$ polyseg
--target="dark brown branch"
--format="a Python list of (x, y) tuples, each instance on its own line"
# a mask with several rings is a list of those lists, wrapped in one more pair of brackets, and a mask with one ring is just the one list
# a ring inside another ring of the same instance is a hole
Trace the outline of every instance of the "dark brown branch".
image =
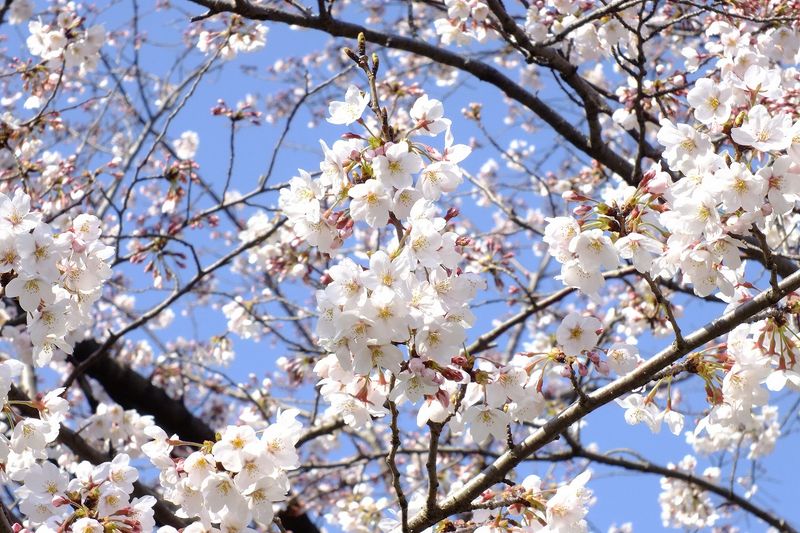
[(627, 160), (604, 144), (595, 145), (568, 120), (534, 95), (493, 67), (464, 55), (449, 51), (416, 39), (382, 32), (331, 17), (302, 16), (245, 1), (223, 0), (189, 0), (194, 3), (207, 8), (213, 13), (232, 12), (249, 19), (271, 21), (320, 30), (332, 36), (356, 39), (360, 32), (364, 34), (367, 41), (384, 46), (413, 53), (433, 60), (438, 63), (459, 69), (495, 86), (510, 98), (518, 102), (536, 114), (560, 135), (577, 148), (624, 178), (631, 176), (633, 167)]
[(628, 470), (656, 474), (686, 482), (708, 492), (713, 493), (725, 499), (736, 506), (758, 518), (779, 531), (787, 533), (798, 533), (785, 519), (780, 518), (756, 505), (744, 497), (737, 494), (732, 490), (722, 487), (696, 475), (676, 469), (672, 469), (644, 460), (634, 461), (616, 457), (612, 457), (587, 450), (565, 433), (566, 439), (571, 448), (574, 456), (584, 458), (593, 462), (622, 468)]
[[(101, 384), (111, 399), (126, 409), (134, 409), (140, 413), (152, 415), (156, 424), (170, 434), (176, 434), (183, 440), (199, 443), (215, 440), (215, 433), (205, 422), (194, 416), (182, 402), (167, 395), (165, 391), (132, 369), (119, 363), (109, 356), (95, 358), (86, 369), (86, 373)], [(94, 340), (86, 340), (76, 344), (73, 355), (77, 363), (84, 361), (99, 349), (100, 344)]]
[[(74, 431), (62, 424), (59, 430), (58, 441), (62, 443), (81, 459), (96, 465), (113, 460), (109, 456), (90, 445)], [(138, 497), (152, 496), (157, 500), (153, 508), (156, 522), (163, 525), (168, 525), (178, 528), (186, 527), (190, 522), (175, 516), (175, 507), (163, 499), (151, 489), (137, 481), (134, 485), (134, 495)], [(9, 393), (9, 398), (16, 401), (27, 402), (31, 400), (27, 395), (13, 385)], [(28, 417), (39, 417), (39, 413), (36, 409), (22, 405), (16, 407)]]
[(485, 490), (504, 479), (518, 464), (566, 431), (568, 427), (596, 409), (649, 382), (653, 376), (692, 351), (730, 331), (753, 315), (775, 304), (786, 295), (800, 287), (800, 272), (796, 272), (781, 282), (779, 291), (770, 289), (760, 294), (750, 301), (727, 313), (685, 337), (685, 345), (681, 350), (674, 344), (652, 357), (634, 371), (587, 395), (588, 401), (573, 403), (514, 448), (505, 453), (448, 498), (435, 510), (431, 512), (424, 510), (411, 520), (411, 531), (419, 532), (447, 517), (460, 511)]

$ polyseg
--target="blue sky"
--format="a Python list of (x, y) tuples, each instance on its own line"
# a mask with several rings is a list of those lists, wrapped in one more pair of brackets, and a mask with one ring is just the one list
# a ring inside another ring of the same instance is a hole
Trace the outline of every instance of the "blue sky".
[[(210, 110), (220, 98), (232, 106), (252, 93), (263, 108), (263, 97), (288, 86), (279, 77), (268, 73), (268, 67), (288, 54), (299, 55), (319, 49), (328, 39), (315, 32), (294, 30), (271, 23), (267, 47), (259, 53), (241, 56), (209, 75), (167, 131), (175, 139), (184, 130), (195, 130), (201, 138), (197, 160), (202, 174), (218, 191), (222, 191), (228, 158), (228, 121), (211, 115)], [(464, 164), (473, 173), (490, 157), (499, 160), (499, 155), (488, 144), (475, 126), (461, 117), (460, 110), (470, 102), (482, 102), (489, 129), (503, 145), (515, 137), (537, 146), (537, 154), (546, 152), (554, 137), (546, 127), (532, 134), (505, 126), (499, 118), (506, 112), (497, 89), (460, 74), (457, 88), (436, 86), (430, 78), (422, 85), (433, 97), (444, 99), (447, 116), (453, 119), (456, 142), (466, 142), (473, 135), (481, 145)], [(598, 500), (587, 518), (601, 532), (613, 523), (633, 522), (637, 532), (662, 531), (658, 501), (659, 476), (634, 474), (594, 465), (595, 476), (590, 484)], [(665, 430), (654, 437), (645, 426), (630, 427), (625, 424), (622, 409), (611, 404), (588, 416), (584, 443), (596, 442), (600, 451), (622, 448), (635, 449), (655, 463), (677, 462), (691, 450), (682, 437), (674, 437)], [(768, 472), (754, 501), (777, 510), (786, 518), (800, 524), (800, 507), (793, 505), (800, 463), (795, 459), (796, 437), (780, 441), (774, 454), (761, 462)], [(335, 141), (344, 130), (324, 123), (308, 128), (309, 115), (303, 109), (295, 121), (283, 150), (279, 153), (272, 183), (283, 182), (295, 175), (297, 168), (315, 171), (322, 156), (318, 140)], [(182, 31), (189, 27), (188, 17), (175, 11), (150, 13), (141, 20), (149, 39), (140, 51), (143, 67), (157, 74), (167, 72), (182, 47)], [(275, 142), (284, 124), (280, 122), (256, 127), (244, 126), (237, 135), (237, 156), (231, 188), (244, 192), (250, 190), (265, 170)], [(289, 353), (266, 342), (258, 345), (236, 339), (237, 360), (227, 372), (236, 379), (244, 380), (251, 372), (261, 376), (273, 371), (276, 358)], [(180, 316), (178, 305), (176, 323), (159, 334), (163, 340), (199, 335), (208, 337), (225, 331), (225, 319), (218, 310), (203, 310), (198, 316), (203, 327), (196, 328)], [(681, 322), (685, 329), (693, 329), (721, 310), (721, 306), (692, 304)], [(478, 335), (507, 310), (501, 305), (481, 307), (472, 336)], [(123, 3), (97, 17), (109, 30), (124, 26), (130, 7)], [(477, 208), (465, 199), (463, 216), (485, 230), (491, 226), (490, 210)], [(568, 103), (545, 74), (539, 96), (559, 109)], [(642, 339), (642, 356), (652, 355), (664, 344), (664, 340)], [(688, 403), (696, 409), (702, 407), (702, 389), (696, 384), (687, 395)], [(735, 522), (745, 531), (765, 531), (765, 525), (753, 519)], [(137, 297), (141, 309), (164, 297), (162, 293)], [(535, 265), (532, 253), (521, 254), (518, 258), (530, 268)], [(304, 301), (309, 294), (293, 287), (288, 294)], [(135, 273), (134, 282), (146, 288), (149, 279)], [(195, 66), (205, 59), (195, 50), (189, 62)], [(543, 474), (547, 466), (535, 464), (530, 471)], [(228, 274), (224, 281), (233, 288), (238, 282)], [(335, 89), (327, 93), (340, 99), (344, 91)], [(784, 409), (795, 401), (791, 398), (779, 402)], [(705, 458), (700, 458), (700, 470), (711, 463)], [(676, 298), (679, 303), (689, 303), (688, 296)], [(362, 87), (367, 86), (362, 78), (353, 78)], [(194, 15), (201, 11), (196, 6), (188, 9)], [(315, 83), (334, 73), (317, 76)], [(179, 9), (190, 5), (177, 1)], [(504, 170), (504, 175), (520, 176)]]
[[(186, 109), (171, 126), (170, 133), (175, 136), (185, 129), (197, 130), (201, 139), (198, 159), (204, 176), (224, 176), (227, 160), (227, 132), (222, 119), (210, 117), (208, 111), (221, 97), (231, 106), (248, 94), (263, 95), (285, 87), (279, 77), (256, 83), (253, 78), (242, 74), (239, 67), (252, 64), (260, 73), (289, 50), (295, 55), (316, 49), (327, 39), (314, 32), (293, 30), (271, 23), (267, 47), (263, 52), (237, 58), (202, 84)], [(614, 523), (633, 522), (636, 532), (662, 531), (658, 501), (659, 476), (630, 473), (593, 464), (595, 475), (590, 487), (594, 489), (597, 500), (588, 517), (590, 523), (602, 532)], [(682, 437), (676, 437), (665, 431), (654, 437), (645, 426), (629, 427), (624, 421), (621, 409), (613, 404), (589, 415), (584, 433), (585, 443), (595, 442), (600, 450), (627, 448), (636, 450), (655, 463), (677, 462), (691, 450)], [(464, 164), (473, 173), (490, 157), (500, 159), (473, 125), (460, 117), (460, 109), (472, 101), (483, 103), (485, 117), (501, 116), (506, 111), (496, 89), (460, 74), (456, 91), (451, 87), (436, 87), (430, 79), (423, 87), (434, 97), (444, 98), (447, 116), (454, 120), (454, 132), (457, 142), (465, 142), (473, 135), (482, 144)], [(295, 121), (284, 149), (279, 155), (273, 180), (280, 183), (295, 174), (297, 168), (315, 171), (322, 156), (317, 140), (323, 139), (331, 144), (343, 130), (323, 123), (307, 128), (308, 115), (303, 110)], [(794, 438), (779, 444), (774, 454), (762, 462), (771, 477), (764, 477), (754, 501), (779, 510), (788, 519), (800, 522), (800, 510), (792, 504), (794, 481), (800, 473), (794, 454)], [(237, 158), (232, 187), (246, 192), (264, 170), (274, 142), (282, 128), (282, 124), (245, 128), (237, 134)], [(279, 352), (270, 353), (268, 347), (236, 340), (238, 359), (229, 372), (243, 379), (249, 372), (268, 371)], [(553, 134), (546, 126), (532, 135), (506, 126), (498, 120), (487, 120), (488, 129), (504, 144), (514, 138), (524, 139), (542, 153), (550, 147)], [(684, 329), (698, 327), (713, 313), (721, 313), (721, 306), (692, 304), (682, 322)], [(544, 85), (539, 95), (557, 108), (566, 107), (567, 101), (543, 75)], [(478, 311), (479, 321), (472, 333), (476, 335), (482, 331), (481, 327), (505, 311), (501, 306), (488, 306)], [(489, 210), (475, 209), (463, 215), (485, 227), (490, 224)], [(145, 47), (142, 52), (143, 62), (150, 65), (163, 59), (162, 49)], [(756, 519), (735, 522), (745, 531), (762, 531), (767, 528)], [(655, 353), (665, 342), (644, 339), (642, 345), (642, 356)], [(224, 325), (216, 311), (203, 314), (204, 324)], [(700, 386), (687, 398), (694, 408), (702, 407)], [(706, 458), (699, 458), (699, 471), (711, 464)], [(542, 474), (546, 466), (536, 464), (531, 471)], [(684, 296), (676, 299), (687, 305), (691, 300)], [(364, 87), (364, 80), (356, 77), (355, 82)], [(178, 323), (171, 333), (181, 333)], [(330, 91), (338, 99), (341, 91)]]

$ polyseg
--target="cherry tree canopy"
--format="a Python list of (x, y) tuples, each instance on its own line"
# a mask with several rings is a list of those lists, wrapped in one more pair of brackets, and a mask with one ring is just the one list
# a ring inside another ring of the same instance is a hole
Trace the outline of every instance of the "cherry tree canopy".
[(605, 508), (608, 532), (633, 532), (644, 513), (633, 507), (635, 481), (602, 482), (602, 476), (625, 471), (650, 480), (649, 503), (664, 527), (692, 530), (795, 532), (796, 439), (800, 384), (800, 70), (800, 3), (795, 1), (595, 0), (120, 0), (105, 2), (2, 0), (0, 4), (0, 403), (0, 531), (5, 532), (373, 532), (580, 533), (594, 529), (593, 508)]

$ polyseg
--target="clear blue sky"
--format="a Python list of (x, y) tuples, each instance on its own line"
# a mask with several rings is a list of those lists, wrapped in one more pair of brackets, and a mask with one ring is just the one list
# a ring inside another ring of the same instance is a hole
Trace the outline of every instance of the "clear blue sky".
[[(228, 157), (227, 119), (211, 116), (210, 110), (221, 97), (231, 106), (250, 93), (260, 98), (287, 86), (266, 73), (268, 67), (288, 54), (297, 55), (318, 49), (327, 39), (316, 32), (291, 30), (284, 26), (271, 23), (266, 50), (259, 53), (241, 56), (208, 77), (170, 127), (169, 136), (176, 137), (184, 130), (196, 130), (201, 138), (198, 158), (203, 176), (214, 184), (217, 191), (222, 190)], [(603, 532), (613, 523), (633, 522), (637, 532), (661, 531), (658, 476), (631, 474), (594, 465), (595, 476), (589, 485), (595, 492), (597, 500), (588, 517), (591, 524)], [(655, 463), (677, 462), (691, 450), (682, 437), (674, 437), (665, 430), (655, 437), (644, 426), (630, 427), (624, 423), (622, 409), (611, 404), (588, 417), (584, 443), (596, 442), (600, 451), (618, 448), (634, 448)], [(505, 109), (497, 89), (461, 74), (458, 89), (436, 87), (431, 78), (422, 85), (432, 96), (444, 99), (447, 116), (455, 120), (453, 129), (457, 142), (466, 142), (473, 134), (483, 146), (475, 151), (464, 165), (473, 173), (489, 157), (500, 158), (471, 124), (461, 118), (460, 109), (472, 100), (483, 103), (485, 117), (502, 117)], [(786, 518), (800, 525), (800, 507), (794, 505), (796, 484), (800, 471), (796, 457), (797, 439), (790, 437), (779, 443), (774, 454), (762, 462), (768, 473), (760, 479), (761, 489), (754, 500), (768, 508), (775, 508)], [(276, 167), (272, 183), (287, 181), (299, 168), (315, 171), (322, 156), (318, 142), (320, 137), (331, 144), (344, 130), (324, 123), (310, 129), (305, 126), (309, 115), (304, 112), (296, 119)], [(188, 27), (188, 18), (175, 10), (146, 15), (141, 26), (150, 39), (141, 49), (141, 62), (146, 70), (164, 73), (170, 67), (172, 58), (181, 50), (181, 31)], [(237, 137), (237, 156), (232, 188), (244, 192), (253, 187), (259, 175), (263, 173), (275, 141), (284, 124), (242, 128)], [(284, 350), (271, 348), (268, 342), (257, 345), (236, 339), (237, 359), (228, 372), (237, 379), (244, 379), (251, 371), (261, 376), (272, 371), (276, 357), (287, 354)], [(159, 335), (166, 341), (178, 336), (213, 335), (225, 331), (225, 321), (220, 312), (209, 310), (200, 315), (203, 325), (200, 332), (179, 316), (174, 325)], [(539, 153), (547, 151), (554, 134), (546, 128), (534, 134), (508, 128), (496, 119), (487, 121), (490, 130), (504, 143), (516, 137), (535, 145)], [(130, 7), (127, 2), (98, 17), (110, 29), (122, 27), (127, 19)], [(684, 321), (685, 328), (701, 325), (718, 307), (692, 305)], [(490, 321), (506, 312), (502, 306), (480, 308), (473, 336), (488, 328)], [(544, 73), (545, 83), (539, 95), (559, 108), (566, 102)], [(463, 214), (485, 228), (490, 225), (489, 210), (474, 210)], [(736, 521), (743, 531), (765, 531), (765, 525), (752, 519), (744, 522)], [(645, 340), (642, 345), (643, 357), (653, 353), (664, 343)], [(174, 5), (195, 14), (202, 12), (199, 7), (175, 0)], [(699, 387), (694, 387), (695, 393), (688, 396), (694, 408), (701, 407)], [(243, 74), (243, 66), (253, 66), (261, 78)], [(161, 295), (139, 299), (141, 307), (160, 299)], [(543, 473), (547, 465), (534, 465), (533, 472)], [(700, 458), (700, 471), (709, 464), (707, 458)], [(149, 3), (142, 1), (142, 13), (150, 12)], [(194, 64), (203, 60), (199, 52), (194, 52)], [(137, 277), (136, 281), (144, 286), (149, 282), (146, 278)], [(226, 281), (234, 287), (236, 280), (229, 277)], [(785, 409), (793, 401), (782, 401)], [(293, 296), (301, 297), (300, 291), (292, 291)], [(23, 38), (28, 32), (22, 27)], [(522, 261), (533, 258), (521, 256)]]

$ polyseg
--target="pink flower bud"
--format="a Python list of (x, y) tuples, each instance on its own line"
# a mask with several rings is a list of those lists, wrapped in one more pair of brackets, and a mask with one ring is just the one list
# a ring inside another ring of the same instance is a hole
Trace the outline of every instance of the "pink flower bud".
[(569, 190), (562, 193), (562, 198), (567, 201), (572, 201), (581, 202), (590, 200), (591, 199), (573, 190)]
[(409, 362), (408, 366), (410, 371), (415, 374), (419, 375), (423, 374), (426, 369), (423, 362), (420, 358), (412, 358)]
[(592, 211), (592, 207), (588, 205), (584, 204), (577, 206), (573, 209), (573, 214), (578, 217), (582, 217)]
[(640, 182), (640, 186), (646, 186), (656, 175), (656, 171), (652, 169), (644, 173)]
[(451, 358), (452, 365), (453, 364), (464, 368), (468, 365), (468, 361), (466, 357), (461, 355), (458, 355)]
[(83, 253), (86, 248), (86, 244), (84, 241), (73, 234), (71, 241), (71, 246), (73, 250), (77, 253)]
[(450, 401), (449, 395), (445, 390), (441, 389), (440, 389), (435, 393), (435, 398), (441, 403), (443, 407), (447, 408), (449, 405), (449, 399)]
[(656, 195), (660, 195), (664, 193), (671, 182), (671, 179), (668, 173), (664, 172), (659, 172), (652, 178), (648, 182), (645, 188), (646, 192)]
[(458, 370), (454, 368), (450, 367), (446, 367), (440, 370), (443, 377), (448, 380), (457, 382), (461, 381), (463, 377), (462, 373)]
[(51, 504), (56, 507), (65, 506), (65, 505), (69, 505), (71, 504), (70, 500), (65, 497), (61, 495), (54, 495), (51, 501)]

